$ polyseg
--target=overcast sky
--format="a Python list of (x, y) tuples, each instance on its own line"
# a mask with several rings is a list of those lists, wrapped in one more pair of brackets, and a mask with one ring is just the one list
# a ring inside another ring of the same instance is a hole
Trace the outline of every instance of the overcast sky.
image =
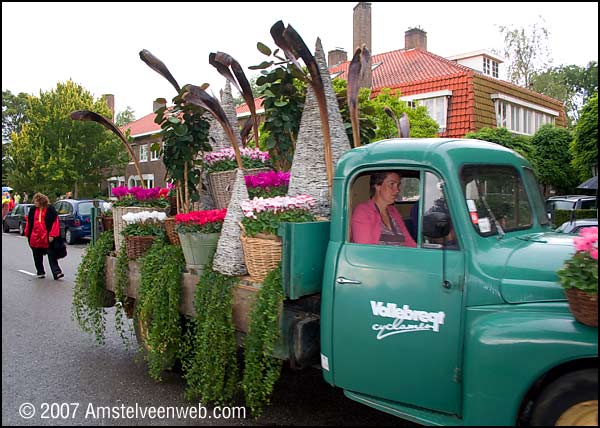
[[(314, 50), (316, 38), (320, 36), (325, 52), (340, 46), (352, 56), (352, 25), (354, 2), (334, 3), (168, 3), (24, 3), (2, 2), (2, 89), (39, 95), (39, 91), (53, 91), (57, 83), (71, 79), (98, 97), (106, 93), (114, 94), (117, 113), (130, 106), (138, 119), (151, 112), (153, 100), (158, 97), (173, 99), (176, 91), (169, 83), (139, 59), (139, 50), (147, 49), (164, 62), (180, 85), (210, 83), (209, 93), (218, 94), (225, 81), (208, 62), (209, 53), (223, 51), (234, 57), (244, 68), (249, 79), (257, 73), (246, 68), (267, 59), (255, 48), (258, 41), (276, 47), (268, 31), (278, 19), (294, 27), (309, 47)], [(377, 54), (404, 48), (404, 31), (417, 26), (427, 32), (428, 51), (444, 57), (478, 50), (502, 50), (504, 43), (498, 25), (528, 29), (537, 23), (550, 31), (549, 44), (554, 65), (571, 64), (582, 66), (598, 59), (598, 3), (548, 3), (388, 3), (372, 2), (372, 53)]]

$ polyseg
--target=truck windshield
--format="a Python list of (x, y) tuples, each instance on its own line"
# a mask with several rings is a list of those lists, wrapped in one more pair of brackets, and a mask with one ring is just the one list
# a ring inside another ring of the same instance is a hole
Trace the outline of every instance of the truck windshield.
[(469, 165), (462, 168), (461, 175), (462, 187), (465, 199), (465, 203), (470, 215), (472, 225), (481, 236), (488, 236), (533, 227), (533, 210), (529, 202), (528, 196), (520, 175), (514, 167), (497, 165)]

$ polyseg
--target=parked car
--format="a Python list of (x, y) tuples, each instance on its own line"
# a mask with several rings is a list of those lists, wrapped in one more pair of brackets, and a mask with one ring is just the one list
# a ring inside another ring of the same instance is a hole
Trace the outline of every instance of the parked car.
[(32, 204), (17, 204), (12, 211), (7, 214), (3, 221), (3, 231), (6, 233), (10, 232), (10, 230), (15, 229), (19, 230), (20, 235), (24, 235), (27, 217), (30, 207), (35, 206)]
[(596, 196), (584, 195), (565, 195), (561, 196), (554, 196), (547, 199), (545, 203), (546, 205), (546, 211), (550, 220), (554, 223), (554, 216), (553, 214), (555, 210), (566, 210), (593, 209), (597, 208)]
[(578, 233), (582, 228), (598, 226), (598, 218), (592, 218), (590, 219), (577, 219), (573, 221), (568, 221), (563, 223), (562, 225), (555, 229), (556, 232), (565, 233)]
[[(94, 200), (90, 199), (83, 200), (63, 199), (54, 203), (54, 206), (58, 213), (61, 235), (69, 245), (76, 243), (80, 239), (91, 239), (91, 210), (93, 207)], [(99, 200), (101, 209), (106, 209), (106, 202)]]

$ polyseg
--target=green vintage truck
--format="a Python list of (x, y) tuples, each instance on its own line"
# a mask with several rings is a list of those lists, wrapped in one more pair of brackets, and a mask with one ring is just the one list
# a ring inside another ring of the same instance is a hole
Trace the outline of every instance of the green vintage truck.
[[(285, 298), (278, 354), (296, 367), (320, 364), (325, 381), (342, 389), (349, 398), (408, 420), (434, 425), (588, 425), (597, 424), (598, 330), (575, 321), (555, 273), (574, 250), (572, 236), (552, 233), (542, 197), (530, 164), (515, 152), (495, 144), (477, 140), (445, 139), (391, 139), (350, 150), (338, 162), (334, 177), (330, 221), (281, 225), (280, 232), (283, 241), (282, 272)], [(369, 177), (376, 171), (394, 171), (402, 176), (402, 187), (395, 205), (418, 246), (365, 245), (352, 242), (350, 225), (354, 206), (369, 198)], [(234, 321), (239, 332), (247, 331), (247, 317), (255, 284), (244, 278), (234, 293)], [(185, 273), (182, 312), (192, 314), (191, 302), (197, 277)], [(135, 286), (128, 293), (135, 297)]]

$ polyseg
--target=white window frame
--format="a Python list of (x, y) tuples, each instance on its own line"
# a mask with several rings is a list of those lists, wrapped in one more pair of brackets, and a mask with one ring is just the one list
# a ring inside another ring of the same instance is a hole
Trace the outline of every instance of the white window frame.
[[(160, 147), (158, 150), (154, 151), (155, 150), (150, 150), (150, 161), (153, 161), (160, 160)], [(159, 146), (162, 147), (162, 143), (160, 142), (158, 142)]]
[[(145, 183), (147, 188), (153, 188), (154, 186), (154, 180), (155, 182), (154, 174), (142, 174), (142, 177)], [(128, 187), (132, 187), (141, 186), (141, 182), (138, 175), (133, 175), (128, 178)]]
[(448, 105), (449, 98), (453, 95), (451, 90), (442, 90), (440, 91), (430, 92), (401, 97), (400, 99), (409, 103), (417, 101), (419, 105), (424, 105), (427, 109), (430, 117), (438, 123), (439, 128), (438, 132), (444, 132), (447, 127)]
[(148, 160), (148, 144), (141, 144), (139, 147), (139, 162), (147, 162)]
[(514, 97), (499, 93), (490, 95), (494, 103), (496, 118), (496, 126), (505, 128), (514, 133), (522, 135), (533, 135), (544, 124), (555, 124), (555, 118), (559, 116), (559, 112), (551, 109), (518, 99)]

